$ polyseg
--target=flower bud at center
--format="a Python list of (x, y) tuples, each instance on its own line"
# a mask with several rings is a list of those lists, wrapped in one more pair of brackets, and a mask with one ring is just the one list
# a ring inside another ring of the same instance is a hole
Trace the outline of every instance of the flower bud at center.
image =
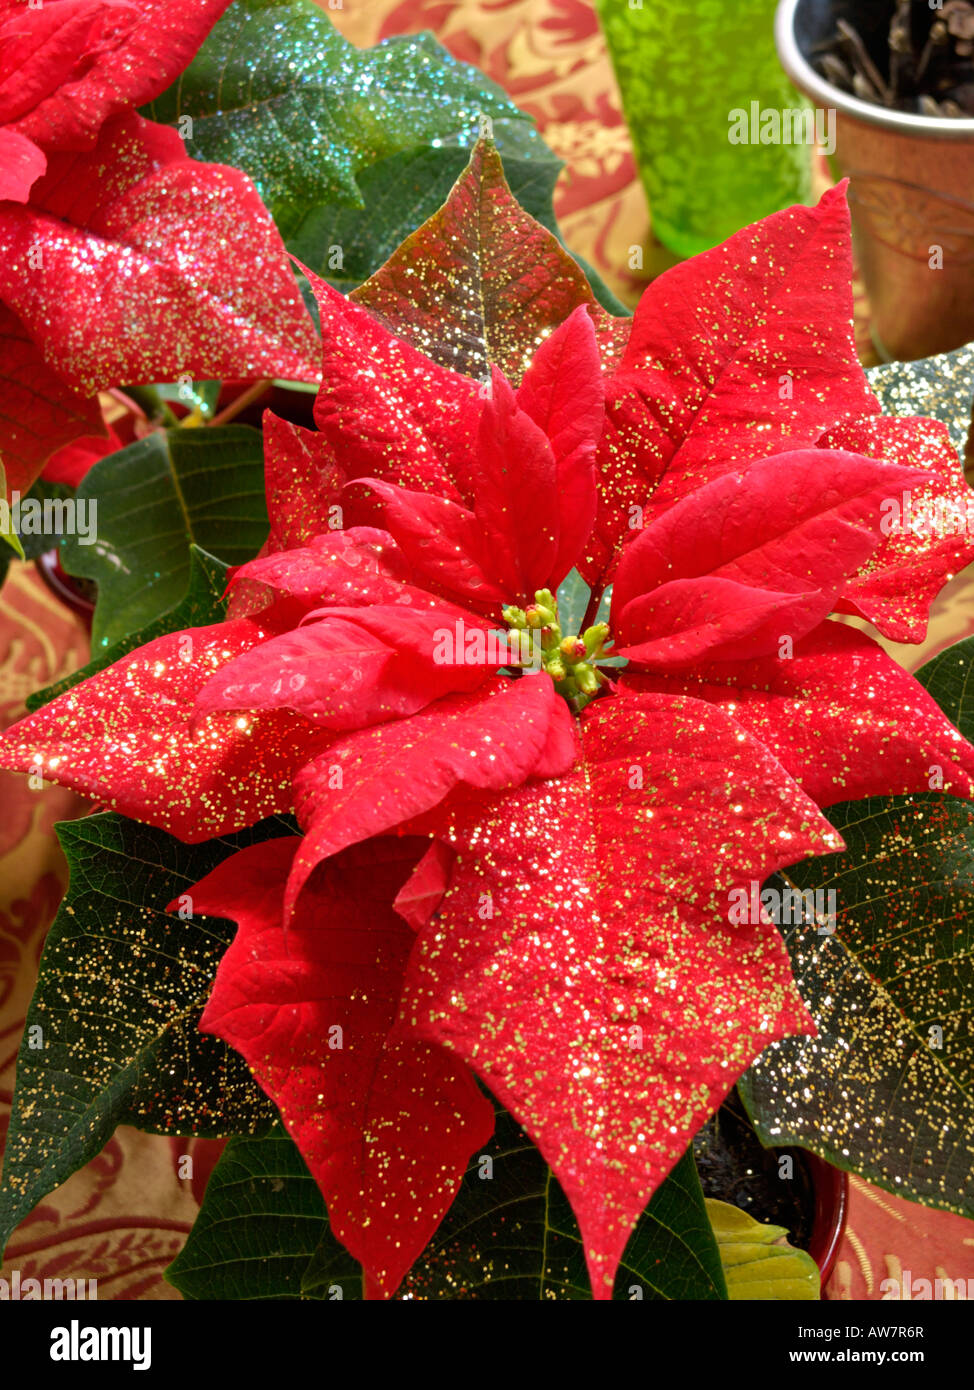
[(503, 617), (508, 626), (508, 641), (511, 649), (522, 654), (521, 667), (538, 665), (550, 675), (557, 691), (579, 712), (607, 682), (607, 678), (598, 667), (597, 661), (606, 654), (604, 648), (610, 637), (608, 623), (596, 623), (582, 633), (562, 635), (557, 600), (548, 589), (535, 592), (534, 602), (523, 609), (513, 606), (503, 608)]

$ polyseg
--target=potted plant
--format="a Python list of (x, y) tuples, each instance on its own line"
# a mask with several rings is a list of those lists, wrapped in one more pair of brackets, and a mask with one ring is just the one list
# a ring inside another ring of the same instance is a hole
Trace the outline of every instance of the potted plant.
[(840, 175), (849, 177), (857, 258), (869, 295), (872, 334), (879, 354), (886, 358), (921, 358), (959, 347), (974, 337), (974, 205), (970, 193), (974, 168), (974, 71), (970, 64), (974, 12), (965, 0), (934, 6), (922, 0), (781, 0), (775, 21), (779, 58), (792, 81), (817, 107), (836, 112), (834, 164)]
[[(286, 301), (300, 339), (313, 338), (315, 366), (257, 315), (258, 347), (308, 381), (311, 418), (279, 397), (259, 422), (165, 420), (85, 472), (74, 500), (99, 503), (98, 547), (65, 537), (64, 566), (97, 584), (91, 664), (31, 699), (31, 713), (0, 738), (0, 768), (75, 788), (96, 811), (59, 829), (72, 880), (46, 946), (19, 1056), (0, 1196), (0, 1240), (127, 1122), (156, 1133), (228, 1140), (171, 1281), (192, 1298), (638, 1298), (817, 1297), (818, 1273), (779, 1241), (790, 1224), (706, 1205), (698, 1174), (730, 1128), (756, 1135), (783, 1193), (806, 1185), (805, 1152), (929, 1204), (969, 1211), (970, 1167), (943, 1165), (921, 1112), (935, 1102), (963, 1154), (967, 1097), (954, 1076), (967, 1044), (946, 1006), (966, 985), (942, 923), (959, 921), (974, 869), (970, 832), (974, 763), (963, 649), (910, 677), (869, 636), (835, 618), (853, 614), (896, 641), (921, 641), (930, 600), (973, 550), (965, 530), (914, 527), (925, 506), (962, 506), (966, 490), (948, 430), (934, 419), (883, 416), (851, 342), (851, 252), (844, 190), (774, 215), (653, 282), (631, 319), (602, 304), (582, 269), (514, 196), (496, 142), (481, 136), (429, 213), (350, 287), (317, 274), (340, 242), (322, 241), (301, 267), (316, 321)], [(247, 155), (282, 226), (293, 228), (260, 111), (250, 112), (254, 64), (295, 25), (325, 23), (305, 8), (237, 0), (155, 114), (205, 130), (214, 64), (255, 124)], [(813, 1162), (816, 1206), (830, 1208), (828, 1239), (809, 1238), (823, 1271), (840, 1221), (841, 1179)], [(244, 349), (216, 341), (212, 324), (193, 347), (192, 387), (206, 397), (204, 366)], [(889, 1010), (880, 1031), (849, 1030), (848, 1015), (877, 998)], [(902, 1044), (923, 1024), (940, 1030), (904, 1077)], [(299, 71), (304, 32), (275, 79), (307, 102)], [(902, 894), (938, 927), (901, 939)], [(167, 176), (251, 187), (206, 165)], [(128, 136), (172, 148), (145, 116)], [(252, 204), (267, 247), (282, 255), (264, 206)], [(517, 114), (493, 93), (499, 139)]]

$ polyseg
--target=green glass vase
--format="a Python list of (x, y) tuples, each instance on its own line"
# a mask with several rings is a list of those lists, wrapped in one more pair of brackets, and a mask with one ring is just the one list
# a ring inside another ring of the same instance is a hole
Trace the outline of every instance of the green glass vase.
[(775, 0), (597, 0), (599, 15), (621, 91), (624, 110), (650, 206), (654, 234), (670, 250), (687, 257), (720, 243), (740, 228), (788, 205), (811, 200), (812, 111), (787, 80), (777, 58), (773, 35)]

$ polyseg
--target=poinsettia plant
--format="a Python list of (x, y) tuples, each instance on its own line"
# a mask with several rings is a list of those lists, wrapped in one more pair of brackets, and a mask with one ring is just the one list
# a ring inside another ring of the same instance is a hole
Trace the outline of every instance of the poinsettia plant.
[[(248, 278), (249, 308), (174, 331), (181, 285), (159, 282), (133, 318), (161, 356), (111, 358), (90, 342), (91, 372), (62, 376), (74, 391), (164, 375), (317, 378), (312, 427), (266, 411), (261, 433), (163, 427), (95, 467), (80, 486), (96, 492), (110, 474), (192, 477), (202, 455), (239, 490), (238, 453), (259, 441), (269, 526), (229, 570), (198, 546), (171, 568), (177, 592), (140, 610), (147, 566), (136, 571), (123, 620), (105, 604), (92, 665), (34, 700), (35, 711), (0, 738), (0, 767), (76, 789), (102, 810), (63, 830), (73, 881), (45, 954), (21, 1059), (0, 1195), (2, 1237), (125, 1121), (170, 1134), (232, 1136), (173, 1281), (199, 1297), (201, 1268), (234, 1263), (219, 1235), (240, 1180), (287, 1172), (287, 1199), (266, 1218), (290, 1263), (286, 1293), (424, 1297), (517, 1288), (517, 1236), (486, 1176), (524, 1200), (545, 1232), (531, 1288), (562, 1296), (627, 1297), (633, 1279), (665, 1297), (727, 1296), (690, 1152), (694, 1137), (737, 1083), (764, 1142), (797, 1142), (921, 1201), (970, 1212), (974, 1148), (965, 1137), (945, 1160), (928, 1093), (934, 1075), (948, 1122), (967, 1136), (962, 948), (898, 931), (901, 910), (950, 863), (953, 931), (974, 876), (970, 832), (974, 763), (960, 652), (911, 678), (864, 629), (916, 643), (944, 580), (974, 556), (967, 536), (884, 524), (899, 498), (965, 503), (966, 489), (947, 426), (929, 418), (885, 416), (857, 361), (851, 334), (851, 251), (844, 189), (770, 218), (652, 283), (631, 319), (598, 302), (583, 270), (511, 194), (495, 144), (483, 138), (444, 202), (349, 295), (301, 265), (320, 327), (320, 346), (294, 279)], [(83, 107), (106, 114), (98, 139), (136, 142), (105, 178), (135, 171), (152, 210), (154, 178), (215, 179), (257, 201), (281, 277), (290, 276), (279, 236), (244, 177), (173, 158), (172, 133), (117, 105), (158, 97), (161, 78)], [(774, 875), (794, 887), (841, 883), (835, 939), (807, 920), (778, 925), (754, 891)], [(328, 195), (319, 184), (296, 191), (258, 140), (251, 170), (286, 234)], [(12, 126), (31, 184), (15, 220), (52, 217), (38, 158)], [(211, 37), (228, 44), (282, 6), (237, 0)], [(20, 280), (8, 303), (37, 349), (43, 290)], [(892, 908), (880, 915), (855, 875), (874, 855)], [(863, 1118), (900, 1090), (895, 1124), (863, 1141)], [(229, 138), (207, 89), (204, 45), (196, 114)], [(835, 997), (855, 960), (859, 1000), (837, 1016)], [(858, 1028), (872, 991), (884, 1001), (884, 1030)], [(851, 1050), (869, 1057), (869, 1088), (841, 1072)], [(220, 228), (194, 223), (219, 278)], [(71, 197), (101, 210), (99, 183), (84, 197), (72, 162)], [(947, 1049), (916, 1041), (939, 1018)], [(196, 332), (208, 355), (171, 357)], [(314, 1241), (294, 1233), (295, 1216), (314, 1217)], [(138, 25), (115, 34), (141, 53)]]

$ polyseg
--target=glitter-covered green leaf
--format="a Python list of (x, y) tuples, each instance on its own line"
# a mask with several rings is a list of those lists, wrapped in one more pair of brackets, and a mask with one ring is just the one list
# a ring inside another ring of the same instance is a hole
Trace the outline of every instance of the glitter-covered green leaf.
[(206, 626), (220, 621), (226, 616), (226, 605), (223, 599), (227, 581), (228, 566), (193, 544), (190, 548), (190, 578), (186, 594), (177, 606), (148, 626), (130, 634), (95, 655), (88, 664), (53, 684), (28, 696), (26, 702), (27, 710), (33, 712), (97, 672), (111, 665), (136, 648), (167, 634), (185, 629)]
[(947, 716), (970, 742), (974, 737), (974, 638), (967, 638), (947, 648), (935, 656), (916, 672), (916, 678), (927, 690)]
[(730, 1204), (707, 1198), (706, 1208), (720, 1253), (730, 1301), (819, 1301), (821, 1294), (821, 1278), (819, 1270), (810, 1255), (789, 1245), (785, 1228), (757, 1221), (745, 1212)]
[[(199, 1218), (181, 1254), (166, 1275), (187, 1298), (314, 1299), (361, 1298), (361, 1276), (357, 1266), (329, 1232), (324, 1203), (293, 1143), (277, 1131), (261, 1138), (231, 1140), (210, 1181)], [(587, 1300), (591, 1295), (579, 1233), (566, 1200), (538, 1152), (509, 1114), (498, 1108), (495, 1136), (472, 1161), (456, 1200), (424, 1254), (409, 1273), (396, 1296), (401, 1299), (448, 1300), (489, 1299)], [(658, 1191), (632, 1235), (616, 1281), (615, 1299), (725, 1299), (726, 1293), (720, 1261), (692, 1158), (687, 1156)]]
[[(794, 866), (771, 885), (834, 893), (835, 933), (805, 923), (782, 926), (798, 986), (819, 1028), (818, 1038), (790, 1037), (769, 1047), (740, 1082), (740, 1092), (764, 1145), (800, 1145), (892, 1192), (928, 1205), (974, 1216), (974, 804), (934, 792), (922, 795), (878, 798), (832, 807), (827, 814), (847, 843), (846, 853)], [(831, 909), (827, 895), (815, 903), (826, 916)]]
[[(410, 150), (377, 162), (357, 176), (365, 207), (352, 209), (335, 203), (319, 206), (308, 216), (288, 244), (295, 256), (346, 295), (375, 273), (413, 231), (438, 211), (468, 163), (468, 150), (441, 145)], [(502, 125), (495, 126), (495, 138), (512, 196), (522, 209), (561, 241), (551, 199), (563, 163), (547, 151), (528, 159), (512, 154)], [(629, 313), (582, 258), (569, 252), (586, 275), (596, 300), (613, 315), (625, 316)]]
[(234, 928), (223, 921), (166, 914), (164, 908), (235, 850), (291, 827), (277, 818), (238, 835), (191, 846), (113, 813), (101, 813), (57, 827), (71, 872), (68, 891), (48, 936), (18, 1058), (16, 1084), (0, 1189), (0, 1251), (19, 1221), (43, 1198), (99, 1152), (120, 1123), (154, 1132), (212, 1136), (259, 1131), (273, 1119), (273, 1110), (239, 1056), (219, 1040), (198, 1030), (199, 1016)]
[(184, 135), (189, 153), (199, 159), (238, 167), (251, 176), (286, 240), (300, 231), (304, 219), (323, 204), (365, 205), (356, 176), (375, 161), (422, 144), (472, 144), (482, 117), (522, 127), (510, 138), (550, 159), (531, 123), (479, 70), (457, 61), (428, 34), (391, 38), (366, 51), (358, 49), (337, 32), (324, 12), (310, 0), (237, 0), (215, 26), (192, 63), (171, 88), (145, 110), (153, 118), (176, 126)]
[(491, 364), (499, 366), (511, 380), (518, 382), (543, 339), (581, 304), (586, 305), (594, 323), (604, 369), (608, 371), (622, 351), (631, 329), (630, 317), (609, 313), (598, 303), (583, 272), (554, 234), (520, 207), (511, 192), (497, 147), (489, 139), (480, 139), (445, 202), (350, 297), (375, 313), (386, 326), (442, 365), (476, 378), (487, 378)]
[(890, 363), (869, 369), (866, 374), (884, 413), (895, 416), (920, 415), (932, 417), (947, 425), (954, 445), (963, 459), (971, 419), (971, 401), (974, 394), (974, 345), (968, 345), (954, 351), (915, 361)]
[(133, 632), (147, 627), (180, 602), (189, 585), (191, 542), (233, 566), (254, 557), (267, 535), (268, 525), (265, 499), (262, 438), (259, 432), (241, 425), (159, 431), (97, 462), (78, 487), (77, 500), (97, 504), (97, 543), (84, 546), (78, 536), (68, 537), (61, 552), (64, 566), (71, 574), (94, 580), (98, 586), (98, 601), (93, 621), (92, 650), (103, 652)]

